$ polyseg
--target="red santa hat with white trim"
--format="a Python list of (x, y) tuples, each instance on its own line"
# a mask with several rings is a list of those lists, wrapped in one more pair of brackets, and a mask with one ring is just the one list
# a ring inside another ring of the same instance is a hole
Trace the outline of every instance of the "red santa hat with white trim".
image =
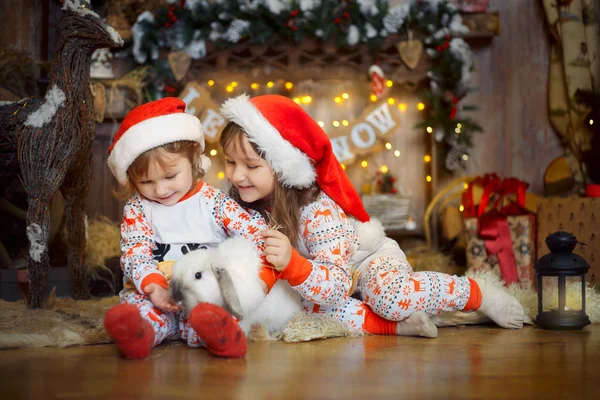
[[(147, 151), (169, 143), (180, 141), (193, 141), (199, 143), (201, 154), (205, 147), (203, 129), (198, 117), (185, 113), (186, 105), (180, 98), (168, 97), (138, 106), (129, 112), (123, 121), (108, 150), (108, 164), (111, 171), (119, 183), (124, 184), (128, 181), (127, 171), (130, 166), (139, 156)], [(206, 173), (210, 167), (211, 163), (207, 156), (201, 155), (199, 167)]]
[(266, 160), (276, 173), (281, 184), (288, 187), (306, 188), (315, 183), (347, 213), (362, 222), (367, 222), (370, 218), (363, 206), (361, 199), (333, 152), (330, 139), (320, 126), (297, 104), (289, 98), (277, 95), (264, 95), (251, 98), (245, 94), (225, 101), (220, 111), (224, 117), (240, 126), (246, 133), (250, 142), (254, 143), (264, 154)]

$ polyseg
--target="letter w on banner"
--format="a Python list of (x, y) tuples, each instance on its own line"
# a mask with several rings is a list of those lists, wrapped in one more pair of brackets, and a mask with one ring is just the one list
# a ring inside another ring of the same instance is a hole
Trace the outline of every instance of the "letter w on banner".
[(341, 128), (330, 134), (330, 138), (333, 150), (336, 157), (340, 163), (350, 164), (355, 161), (356, 156), (368, 153), (379, 151), (383, 148), (381, 139), (387, 140), (387, 138), (393, 135), (393, 131), (399, 127), (401, 123), (399, 111), (394, 110), (390, 110), (387, 100), (373, 106), (366, 109), (361, 116), (351, 121), (348, 127)]

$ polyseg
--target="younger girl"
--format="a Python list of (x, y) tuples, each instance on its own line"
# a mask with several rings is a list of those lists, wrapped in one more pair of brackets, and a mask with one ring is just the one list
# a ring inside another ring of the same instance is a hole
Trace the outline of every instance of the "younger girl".
[[(340, 319), (353, 318), (368, 324), (369, 308), (353, 305), (351, 295), (360, 298), (377, 314), (387, 320), (402, 321), (419, 311), (433, 316), (442, 311), (479, 310), (504, 328), (522, 328), (524, 311), (515, 298), (483, 281), (433, 272), (414, 272), (396, 242), (386, 237), (381, 224), (370, 220), (355, 189), (333, 154), (330, 140), (325, 133), (303, 109), (288, 98), (275, 95), (259, 96), (251, 99), (244, 95), (224, 102), (222, 113), (230, 122), (221, 134), (221, 144), (227, 159), (226, 174), (233, 184), (232, 196), (244, 206), (249, 206), (271, 217), (282, 228), (263, 232), (267, 259), (303, 298), (307, 312), (334, 314)], [(379, 323), (380, 334), (393, 330), (393, 325)]]
[[(197, 118), (185, 113), (185, 103), (177, 98), (166, 98), (134, 108), (124, 120), (109, 149), (108, 165), (121, 186), (116, 195), (126, 201), (121, 228), (121, 264), (124, 274), (124, 290), (120, 293), (121, 303), (108, 311), (104, 320), (106, 329), (124, 355), (129, 358), (146, 358), (152, 348), (168, 338), (178, 335), (191, 346), (196, 347), (204, 344), (214, 355), (240, 357), (246, 353), (246, 339), (237, 322), (221, 307), (200, 303), (187, 319), (170, 297), (168, 292), (169, 264), (188, 252), (198, 248), (216, 246), (228, 236), (242, 236), (255, 242), (261, 255), (264, 244), (260, 232), (266, 228), (265, 220), (257, 213), (250, 215), (234, 201), (219, 190), (200, 180), (210, 166), (210, 161), (203, 155), (204, 145), (202, 126)], [(263, 275), (267, 286), (272, 286), (272, 269), (268, 268)]]

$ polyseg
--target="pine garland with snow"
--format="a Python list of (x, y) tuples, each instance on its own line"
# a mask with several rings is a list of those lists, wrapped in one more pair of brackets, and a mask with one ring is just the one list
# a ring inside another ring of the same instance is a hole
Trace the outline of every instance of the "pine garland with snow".
[(151, 63), (158, 59), (161, 46), (188, 52), (192, 58), (198, 59), (206, 56), (206, 41), (213, 42), (216, 48), (226, 48), (243, 40), (253, 44), (268, 44), (284, 42), (298, 42), (310, 38), (326, 41), (334, 40), (339, 47), (351, 47), (364, 43), (376, 51), (388, 36), (398, 34), (405, 35), (411, 29), (428, 33), (424, 43), (426, 53), (432, 60), (432, 67), (428, 74), (431, 86), (422, 95), (425, 106), (424, 119), (416, 127), (438, 131), (436, 138), (445, 154), (452, 150), (451, 160), (445, 165), (460, 166), (467, 153), (457, 154), (472, 146), (472, 134), (483, 129), (470, 118), (463, 118), (461, 111), (473, 110), (477, 107), (459, 105), (459, 101), (470, 91), (469, 83), (473, 66), (470, 46), (463, 40), (454, 36), (469, 32), (457, 9), (447, 0), (414, 0), (409, 4), (390, 7), (387, 0), (215, 0), (169, 0), (170, 4), (153, 14), (147, 11), (141, 14), (132, 29), (134, 58), (140, 63)]

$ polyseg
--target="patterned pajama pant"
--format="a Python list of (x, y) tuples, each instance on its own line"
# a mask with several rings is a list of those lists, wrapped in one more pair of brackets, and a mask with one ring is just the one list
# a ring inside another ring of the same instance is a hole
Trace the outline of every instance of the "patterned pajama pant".
[(424, 311), (429, 315), (437, 315), (442, 311), (458, 311), (464, 308), (470, 296), (470, 283), (468, 278), (433, 272), (414, 272), (407, 262), (399, 258), (386, 256), (374, 259), (358, 273), (357, 291), (354, 295), (363, 301), (353, 298), (349, 298), (340, 306), (329, 306), (317, 305), (303, 300), (303, 310), (309, 314), (326, 314), (345, 324), (352, 329), (362, 329), (368, 308), (384, 319), (391, 321), (400, 321), (404, 320), (417, 311)]
[(121, 295), (121, 303), (125, 303), (134, 305), (140, 310), (141, 316), (149, 322), (152, 326), (156, 335), (156, 339), (154, 347), (171, 337), (178, 336), (191, 347), (204, 347), (202, 342), (191, 326), (189, 320), (185, 317), (183, 312), (172, 313), (170, 312), (164, 312), (155, 307), (147, 296), (134, 291)]
[(437, 315), (442, 311), (458, 311), (464, 308), (470, 296), (470, 283), (467, 277), (461, 277), (435, 272), (414, 272), (408, 262), (396, 257), (384, 256), (375, 259), (358, 271), (357, 294), (375, 313), (388, 320), (401, 321), (407, 318), (416, 311), (425, 311), (428, 316)]

